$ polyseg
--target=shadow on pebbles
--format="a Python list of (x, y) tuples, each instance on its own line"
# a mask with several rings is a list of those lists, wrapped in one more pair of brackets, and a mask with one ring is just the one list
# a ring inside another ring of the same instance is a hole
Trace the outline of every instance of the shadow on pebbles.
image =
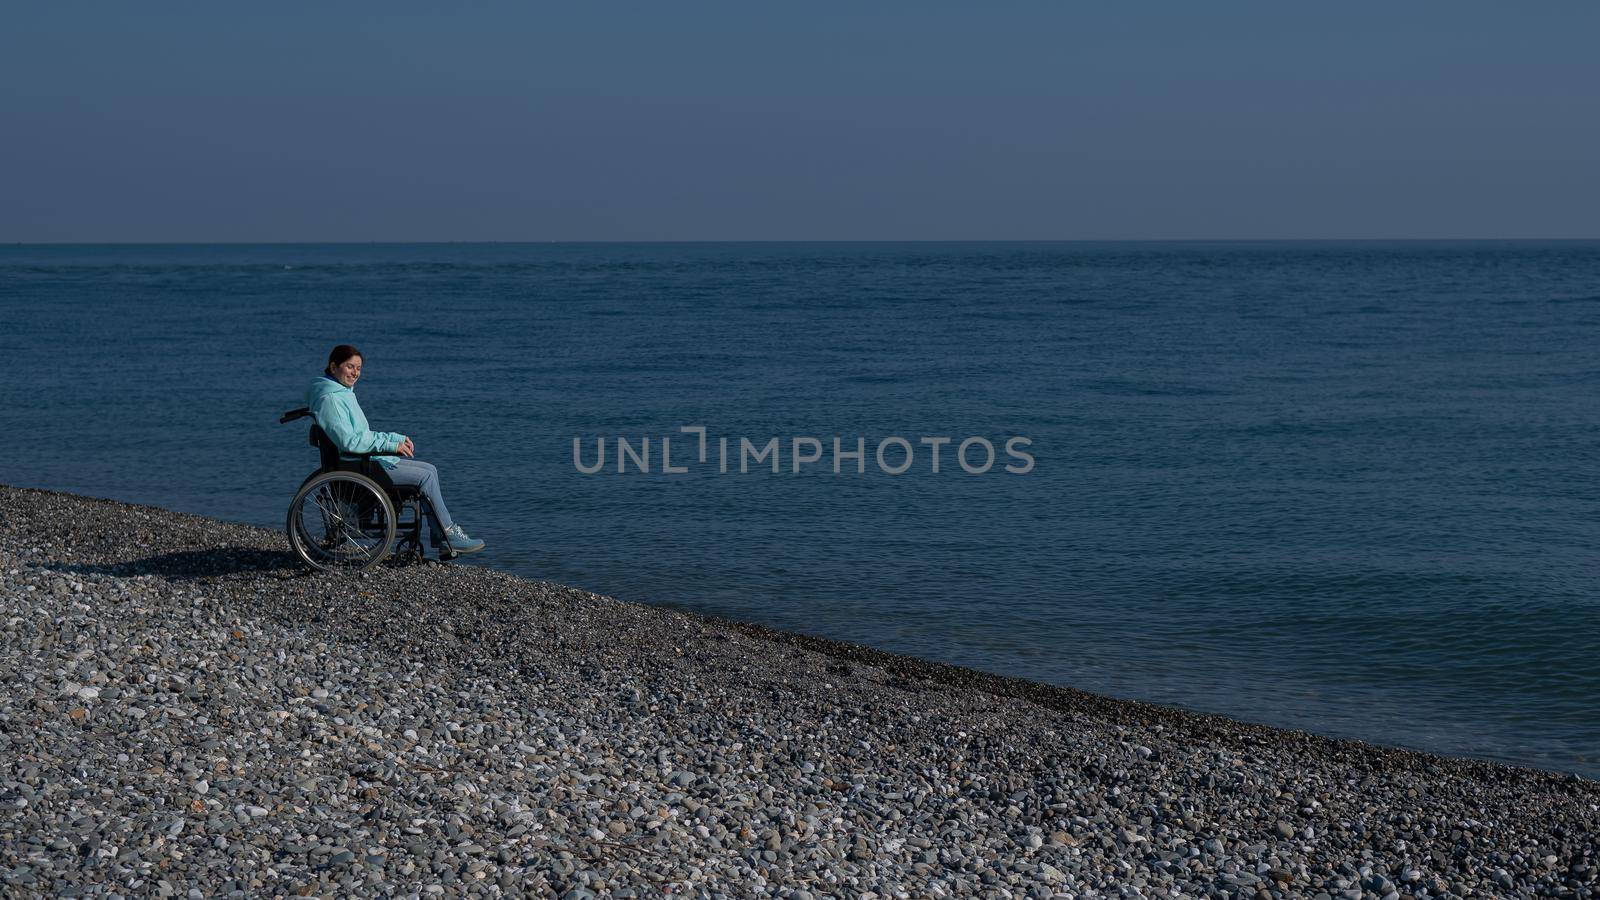
[(0, 487), (0, 893), (9, 896), (169, 896), (956, 897), (1300, 897), (1595, 896), (1600, 785), (1579, 778), (1338, 741), (1023, 682), (846, 645), (634, 604), (473, 566), (411, 565), (349, 578), (306, 574), (279, 533), (156, 509), (35, 490)]

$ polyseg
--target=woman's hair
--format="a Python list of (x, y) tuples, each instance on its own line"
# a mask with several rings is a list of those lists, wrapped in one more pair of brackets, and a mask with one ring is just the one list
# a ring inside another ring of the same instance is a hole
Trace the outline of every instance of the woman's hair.
[(334, 369), (353, 357), (362, 357), (363, 355), (355, 346), (347, 344), (341, 344), (334, 347), (330, 353), (325, 368), (325, 374), (332, 374)]

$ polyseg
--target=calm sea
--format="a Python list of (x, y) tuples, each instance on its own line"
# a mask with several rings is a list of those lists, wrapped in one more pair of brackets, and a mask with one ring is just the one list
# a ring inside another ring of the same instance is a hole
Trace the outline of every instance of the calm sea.
[[(375, 428), (405, 432), (439, 469), (452, 511), (488, 548), (480, 563), (619, 596), (810, 632), (1017, 676), (1331, 734), (1600, 775), (1600, 243), (1203, 243), (95, 246), (0, 247), (0, 480), (160, 505), (274, 527), (314, 458), (302, 425), (278, 426), (337, 341), (366, 352), (358, 395)], [(777, 437), (784, 471), (738, 474), (737, 443)], [(955, 441), (985, 437), (1000, 458), (981, 476), (954, 464)], [(913, 445), (912, 468), (898, 477), (880, 471), (872, 450), (888, 435)], [(652, 443), (651, 473), (615, 473), (615, 439)], [(832, 437), (866, 441), (866, 474), (832, 472)], [(607, 471), (587, 476), (574, 467), (572, 438), (607, 441)], [(1028, 437), (1033, 470), (1007, 474), (1004, 440)], [(791, 472), (791, 439), (818, 437), (823, 458)], [(951, 437), (935, 475), (921, 438)], [(660, 436), (688, 472), (660, 472)], [(731, 473), (718, 473), (716, 438), (730, 438)], [(707, 429), (708, 463), (681, 426)]]

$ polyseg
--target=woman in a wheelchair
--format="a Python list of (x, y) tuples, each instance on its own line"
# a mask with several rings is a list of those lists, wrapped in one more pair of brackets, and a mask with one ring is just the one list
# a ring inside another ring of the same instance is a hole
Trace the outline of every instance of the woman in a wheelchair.
[(343, 343), (332, 349), (324, 373), (307, 388), (306, 404), (318, 425), (342, 454), (353, 458), (368, 453), (397, 487), (415, 487), (426, 497), (450, 550), (458, 555), (482, 550), (485, 542), (471, 538), (451, 518), (440, 491), (437, 469), (433, 464), (414, 459), (415, 448), (410, 438), (402, 434), (371, 431), (353, 390), (362, 373), (362, 356), (357, 348)]

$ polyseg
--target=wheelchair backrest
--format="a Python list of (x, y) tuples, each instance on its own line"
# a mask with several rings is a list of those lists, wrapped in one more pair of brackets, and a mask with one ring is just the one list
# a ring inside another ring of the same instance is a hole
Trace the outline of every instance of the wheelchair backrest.
[(321, 468), (325, 471), (330, 471), (337, 468), (340, 461), (338, 448), (317, 423), (313, 422), (309, 434), (309, 443), (319, 450)]

